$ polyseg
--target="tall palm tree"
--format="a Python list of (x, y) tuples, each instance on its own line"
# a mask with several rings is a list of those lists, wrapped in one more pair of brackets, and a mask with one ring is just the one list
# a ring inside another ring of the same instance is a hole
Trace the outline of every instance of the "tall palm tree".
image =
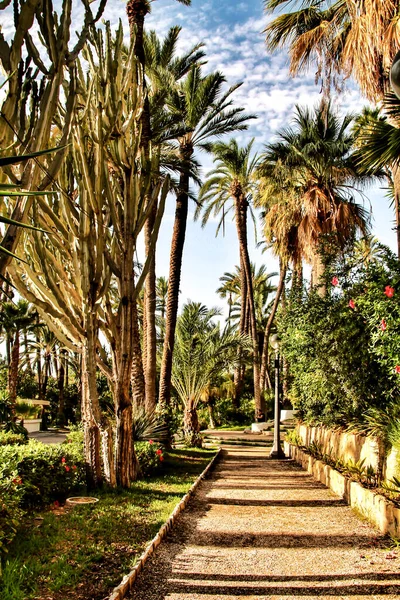
[[(203, 210), (202, 221), (204, 227), (211, 214), (217, 215), (222, 214), (217, 231), (224, 226), (226, 216), (232, 209), (234, 212), (236, 228), (239, 245), (241, 284), (240, 285), (242, 302), (241, 306), (240, 333), (244, 333), (246, 308), (249, 312), (250, 331), (253, 342), (254, 397), (255, 401), (256, 418), (265, 413), (259, 386), (259, 357), (257, 328), (254, 301), (253, 280), (248, 249), (247, 222), (247, 210), (250, 204), (255, 184), (253, 177), (257, 164), (258, 158), (256, 154), (252, 155), (252, 147), (254, 140), (251, 140), (247, 146), (240, 148), (234, 138), (227, 143), (217, 142), (213, 147), (214, 160), (217, 164), (215, 169), (210, 173), (199, 194), (199, 205), (195, 214), (196, 218)], [(241, 383), (240, 379), (237, 383), (237, 401), (241, 388)], [(227, 207), (230, 201), (232, 206)]]
[(36, 312), (31, 305), (27, 301), (20, 299), (17, 304), (10, 302), (3, 303), (0, 315), (0, 327), (6, 334), (11, 346), (10, 358), (8, 366), (8, 389), (12, 412), (14, 413), (17, 397), (18, 373), (20, 361), (20, 333), (26, 328), (34, 326), (36, 319)]
[[(170, 89), (174, 87), (178, 81), (184, 77), (193, 65), (198, 63), (204, 56), (204, 51), (201, 50), (202, 44), (198, 44), (181, 56), (176, 56), (180, 27), (172, 27), (162, 41), (157, 36), (154, 30), (144, 34), (145, 71), (148, 82), (148, 95), (152, 144), (152, 153), (151, 168), (154, 173), (154, 181), (156, 185), (160, 170), (164, 169), (169, 160), (170, 153), (168, 140), (175, 135), (176, 131), (182, 127), (176, 116), (170, 114), (166, 109), (165, 102)], [(152, 249), (152, 237), (157, 211), (157, 204), (153, 202), (153, 208), (146, 221), (144, 229), (146, 258), (150, 253), (152, 257), (145, 283), (143, 322), (143, 361), (145, 388), (145, 403), (146, 409), (149, 414), (156, 408), (156, 363), (157, 347), (156, 324), (156, 264), (155, 253)]]
[(383, 107), (386, 114), (379, 110), (372, 111), (364, 108), (363, 114), (356, 120), (354, 130), (357, 135), (357, 143), (358, 149), (357, 158), (360, 168), (381, 177), (387, 176), (392, 194), (396, 220), (397, 244), (397, 253), (400, 260), (400, 102), (394, 94), (389, 93), (384, 96)]
[(287, 197), (284, 211), (281, 202), (275, 203), (273, 212), (268, 215), (266, 219), (281, 218), (281, 214), (288, 215), (294, 226), (298, 250), (301, 256), (313, 264), (314, 276), (313, 280), (317, 285), (323, 273), (323, 266), (320, 254), (320, 243), (324, 235), (331, 235), (339, 247), (343, 247), (356, 231), (361, 231), (364, 235), (368, 232), (369, 214), (361, 205), (355, 202), (355, 194), (359, 192), (361, 187), (371, 182), (371, 176), (367, 173), (361, 173), (356, 164), (354, 157), (354, 136), (350, 129), (353, 119), (352, 115), (347, 115), (342, 119), (335, 115), (330, 105), (322, 104), (311, 112), (308, 108), (296, 107), (295, 118), (295, 126), (278, 132), (277, 141), (267, 145), (259, 172), (271, 173), (275, 167), (281, 170), (286, 169), (287, 179), (286, 183)]
[[(348, 0), (305, 0), (300, 4), (289, 4), (290, 0), (265, 0), (265, 8), (268, 13), (274, 13), (277, 9), (280, 13), (265, 29), (267, 46), (270, 51), (286, 45), (289, 49), (291, 74), (295, 75), (315, 63), (317, 67), (317, 76), (321, 79), (327, 92), (332, 84), (338, 84), (338, 75), (341, 80), (339, 87), (351, 74), (359, 84), (361, 92), (369, 99), (374, 102), (382, 100), (384, 93), (389, 91), (389, 71), (394, 57), (399, 48), (400, 42), (398, 23), (398, 2), (394, 0), (384, 0), (380, 3), (370, 2), (355, 2)], [(397, 233), (398, 255), (400, 260), (400, 176), (399, 165), (391, 165), (394, 187), (394, 203)], [(283, 12), (287, 6), (289, 12)]]
[[(295, 126), (278, 132), (277, 141), (267, 145), (259, 166), (260, 187), (257, 200), (258, 204), (265, 207), (264, 222), (264, 232), (267, 242), (271, 243), (281, 262), (281, 271), (276, 298), (266, 326), (261, 370), (264, 386), (268, 351), (268, 340), (280, 296), (283, 290), (287, 266), (292, 262), (294, 271), (298, 271), (304, 259), (313, 265), (313, 283), (319, 285), (324, 268), (320, 253), (320, 243), (326, 234), (334, 239), (340, 249), (360, 230), (364, 235), (368, 232), (369, 215), (366, 210), (354, 201), (355, 188), (369, 182), (371, 177), (360, 173), (357, 169), (353, 154), (354, 136), (349, 129), (352, 122), (352, 116), (346, 116), (341, 120), (334, 115), (330, 105), (322, 105), (312, 111), (296, 106)], [(319, 290), (324, 293), (323, 284)]]
[(244, 113), (244, 109), (232, 107), (232, 94), (240, 85), (233, 86), (223, 93), (224, 76), (218, 72), (203, 76), (199, 65), (194, 65), (186, 77), (171, 93), (167, 104), (172, 114), (179, 116), (186, 132), (178, 138), (180, 163), (179, 170), (179, 184), (177, 192), (174, 226), (171, 247), (165, 337), (161, 367), (159, 401), (162, 407), (169, 404), (171, 385), (172, 359), (178, 307), (182, 260), (188, 212), (190, 172), (193, 155), (196, 149), (210, 151), (212, 138), (231, 132), (248, 128), (246, 122), (251, 116)]

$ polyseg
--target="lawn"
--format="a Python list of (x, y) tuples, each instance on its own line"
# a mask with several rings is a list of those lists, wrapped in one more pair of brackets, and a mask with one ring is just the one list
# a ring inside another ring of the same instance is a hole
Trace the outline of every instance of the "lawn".
[[(178, 502), (215, 454), (215, 450), (193, 450), (179, 449), (169, 453), (166, 457), (161, 475), (136, 482), (131, 490), (104, 491), (95, 494), (100, 501), (91, 507), (54, 507), (41, 513), (29, 515), (20, 532), (10, 547), (4, 566), (0, 586), (0, 599), (5, 600), (102, 600), (134, 565), (145, 547), (168, 517)], [(33, 520), (38, 516), (43, 517), (43, 521)]]

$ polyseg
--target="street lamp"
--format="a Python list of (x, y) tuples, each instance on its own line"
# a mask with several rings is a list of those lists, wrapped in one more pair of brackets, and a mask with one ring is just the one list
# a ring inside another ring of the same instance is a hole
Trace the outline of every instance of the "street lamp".
[(285, 455), (281, 447), (280, 438), (280, 414), (279, 391), (279, 344), (280, 340), (278, 334), (271, 335), (270, 343), (275, 352), (275, 359), (274, 363), (275, 369), (275, 392), (274, 415), (274, 440), (272, 449), (270, 453), (270, 458), (277, 459), (285, 458)]

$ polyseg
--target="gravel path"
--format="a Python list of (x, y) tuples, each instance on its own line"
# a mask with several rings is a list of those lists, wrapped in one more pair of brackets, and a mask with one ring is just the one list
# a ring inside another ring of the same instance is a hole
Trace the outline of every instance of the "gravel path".
[(333, 599), (362, 599), (371, 597), (389, 600), (400, 598), (400, 551), (388, 549), (389, 542), (370, 526), (358, 518), (347, 505), (290, 460), (284, 461), (267, 460), (266, 449), (238, 447), (225, 451), (211, 478), (202, 484), (177, 523), (172, 534), (161, 544), (146, 566), (129, 598), (133, 600), (220, 600), (313, 599), (317, 597)]

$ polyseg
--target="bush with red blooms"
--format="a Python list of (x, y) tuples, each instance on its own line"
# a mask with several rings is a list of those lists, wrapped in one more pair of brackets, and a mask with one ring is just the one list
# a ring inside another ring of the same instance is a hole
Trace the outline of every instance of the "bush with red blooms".
[(141, 476), (148, 477), (160, 470), (161, 467), (164, 460), (164, 453), (162, 448), (152, 440), (144, 441), (135, 442), (135, 452), (139, 463)]
[(316, 289), (298, 290), (291, 294), (285, 308), (280, 314), (278, 325), (282, 340), (282, 352), (289, 366), (288, 386), (290, 399), (297, 409), (299, 417), (309, 422), (331, 425), (344, 425), (361, 418), (370, 409), (391, 406), (400, 409), (400, 261), (386, 248), (380, 245), (378, 255), (363, 263), (357, 255), (349, 253), (343, 258), (331, 260), (325, 271), (325, 294)]
[(85, 483), (85, 469), (81, 445), (72, 443), (63, 444), (46, 445), (31, 439), (28, 444), (19, 446), (12, 445), (0, 447), (0, 480), (7, 480), (11, 477), (21, 479), (20, 498), (20, 506), (25, 507), (40, 507), (48, 505), (56, 500), (63, 501), (74, 490)]

